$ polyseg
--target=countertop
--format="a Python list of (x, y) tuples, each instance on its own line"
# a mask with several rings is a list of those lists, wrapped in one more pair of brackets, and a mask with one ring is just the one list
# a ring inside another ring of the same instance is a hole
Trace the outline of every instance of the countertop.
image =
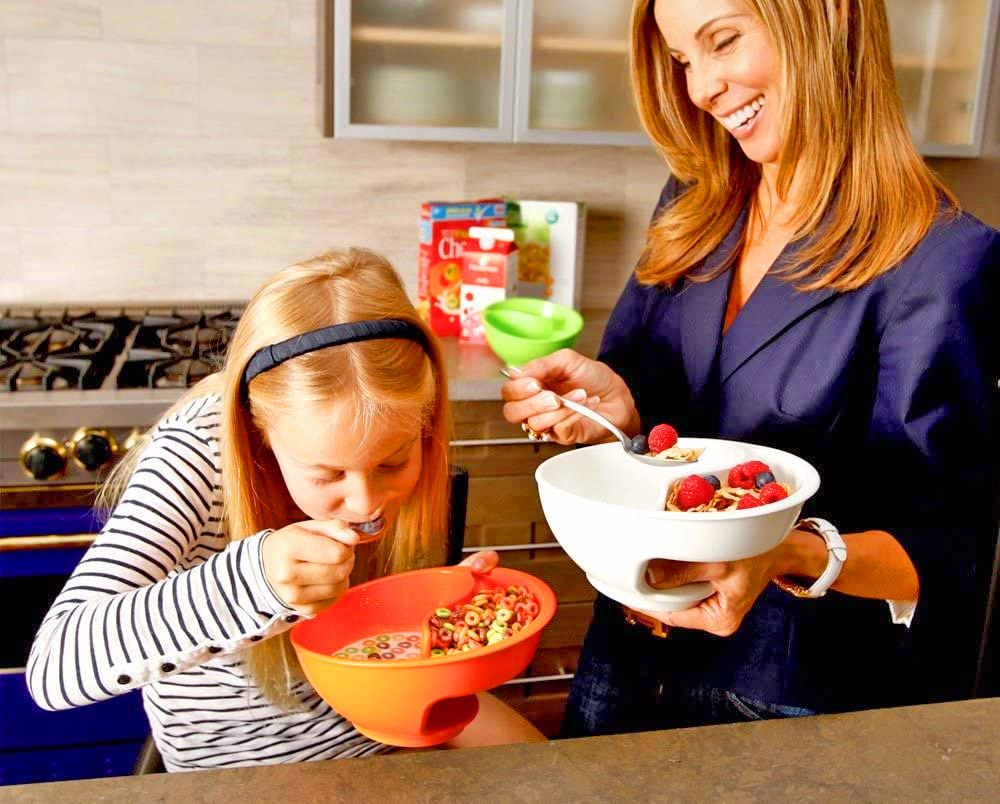
[(853, 804), (924, 804), (996, 802), (1000, 788), (1000, 698), (855, 713), (478, 749), (434, 751), (384, 757), (10, 787), (2, 789), (5, 804), (134, 804), (241, 804), (265, 800), (269, 804), (315, 804), (340, 801), (412, 804), (435, 802), (574, 804), (604, 802), (747, 804), (751, 802), (849, 802)]

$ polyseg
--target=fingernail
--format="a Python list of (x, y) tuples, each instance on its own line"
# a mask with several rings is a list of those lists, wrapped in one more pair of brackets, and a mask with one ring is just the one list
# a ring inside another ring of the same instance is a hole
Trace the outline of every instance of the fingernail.
[(473, 561), (470, 568), (474, 572), (479, 573), (483, 573), (487, 568), (485, 561), (478, 559)]
[(575, 401), (585, 401), (587, 397), (586, 392), (582, 389), (575, 389), (567, 394), (567, 398), (569, 398)]
[(553, 395), (545, 400), (545, 408), (549, 410), (557, 410), (560, 406), (560, 401)]
[(664, 578), (665, 574), (659, 566), (651, 564), (647, 568), (646, 572), (647, 582), (651, 585), (655, 585), (661, 582)]
[(516, 377), (520, 376), (524, 373), (521, 368), (512, 366), (508, 366), (507, 371), (511, 377)]
[(594, 396), (587, 399), (587, 404), (592, 407), (596, 407), (600, 401), (600, 396)]
[(537, 393), (541, 390), (541, 386), (535, 381), (533, 380), (526, 384), (526, 387), (528, 391)]

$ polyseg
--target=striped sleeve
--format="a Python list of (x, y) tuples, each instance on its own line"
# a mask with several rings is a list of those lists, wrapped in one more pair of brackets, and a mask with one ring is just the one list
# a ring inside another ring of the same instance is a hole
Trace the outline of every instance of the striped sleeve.
[[(219, 508), (218, 474), (211, 437), (204, 424), (178, 416), (163, 423), (141, 458), (123, 498), (49, 610), (34, 640), (27, 665), (27, 682), (32, 697), (43, 709), (58, 710), (96, 702), (177, 673), (286, 630), (299, 616), (276, 596), (264, 576), (260, 547), (269, 530), (231, 544), (213, 534)], [(210, 557), (192, 566), (207, 551)]]

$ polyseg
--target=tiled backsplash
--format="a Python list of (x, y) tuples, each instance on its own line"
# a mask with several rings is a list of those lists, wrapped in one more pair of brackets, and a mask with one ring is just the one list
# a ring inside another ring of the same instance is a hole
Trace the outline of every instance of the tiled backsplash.
[[(41, 302), (244, 298), (265, 276), (298, 259), (335, 245), (363, 244), (388, 255), (415, 291), (417, 214), (421, 200), (450, 200), (499, 194), (584, 201), (589, 207), (583, 305), (603, 309), (614, 303), (640, 249), (645, 228), (667, 170), (652, 149), (359, 141), (323, 139), (314, 116), (316, 0), (0, 0), (0, 302)], [(998, 226), (998, 79), (986, 132), (991, 159), (939, 161), (942, 171), (971, 210)]]
[(373, 142), (323, 139), (318, 133), (314, 104), (315, 0), (184, 0), (164, 3), (147, 0), (4, 0), (0, 12), (0, 301), (29, 302), (244, 298), (267, 275), (298, 259), (336, 245), (362, 244), (387, 254), (415, 292), (419, 203), (431, 199), (454, 200), (500, 194), (585, 201), (589, 209), (584, 304), (590, 308), (611, 306), (641, 246), (643, 231), (667, 171), (651, 149)]

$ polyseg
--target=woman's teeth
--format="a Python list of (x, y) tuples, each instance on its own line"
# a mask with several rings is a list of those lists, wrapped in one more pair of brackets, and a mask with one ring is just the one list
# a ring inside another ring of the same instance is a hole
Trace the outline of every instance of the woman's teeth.
[(726, 128), (731, 131), (746, 124), (753, 119), (764, 104), (764, 100), (763, 96), (759, 96), (750, 103), (728, 116), (721, 119)]

